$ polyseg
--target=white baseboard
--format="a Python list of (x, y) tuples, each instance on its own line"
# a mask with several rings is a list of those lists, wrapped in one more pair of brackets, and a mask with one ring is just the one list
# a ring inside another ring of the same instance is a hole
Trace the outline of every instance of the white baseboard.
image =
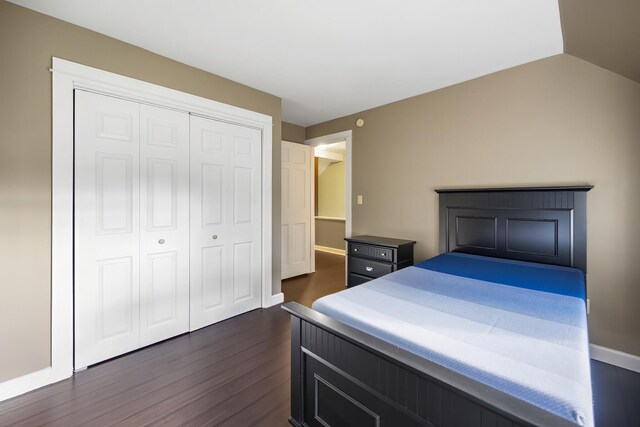
[(281, 292), (277, 294), (271, 296), (271, 305), (269, 306), (272, 306), (283, 303), (284, 301), (284, 294)]
[[(49, 367), (44, 369), (37, 371), (12, 379), (0, 383), (0, 402), (20, 395), (28, 392), (65, 379), (71, 376), (71, 373), (66, 373), (56, 372), (53, 368)], [(277, 305), (284, 302), (284, 295), (282, 292), (271, 296), (269, 302), (271, 306)]]
[(58, 373), (53, 368), (49, 367), (44, 369), (27, 374), (4, 382), (0, 383), (0, 402), (20, 395), (36, 389), (62, 380), (69, 377), (69, 375)]
[(338, 249), (330, 247), (315, 245), (315, 250), (339, 255), (346, 255), (346, 251), (343, 249)]
[(640, 356), (634, 355), (594, 344), (590, 344), (590, 358), (613, 365), (640, 373)]

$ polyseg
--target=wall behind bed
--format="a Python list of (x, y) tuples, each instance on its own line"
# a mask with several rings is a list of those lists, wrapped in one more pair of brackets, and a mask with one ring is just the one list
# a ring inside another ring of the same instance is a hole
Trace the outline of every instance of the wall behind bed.
[[(416, 260), (430, 257), (438, 253), (438, 200), (433, 188), (579, 184), (588, 183), (596, 186), (588, 195), (588, 287), (591, 300), (590, 336), (593, 343), (640, 356), (640, 311), (635, 308), (640, 299), (640, 264), (636, 256), (640, 230), (640, 84), (566, 54), (562, 54), (419, 96), (306, 128), (306, 137), (311, 138), (349, 129), (353, 130), (353, 198), (362, 193), (365, 203), (359, 206), (353, 202), (353, 234), (376, 234), (417, 240)], [(360, 117), (365, 119), (365, 127), (357, 128), (353, 122)]]

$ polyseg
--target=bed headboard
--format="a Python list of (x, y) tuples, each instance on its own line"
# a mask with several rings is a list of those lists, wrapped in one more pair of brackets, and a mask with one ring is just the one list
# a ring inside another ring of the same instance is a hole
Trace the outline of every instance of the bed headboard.
[(470, 189), (436, 189), (439, 196), (440, 252), (461, 252), (503, 258), (575, 267), (586, 273), (587, 254), (586, 249), (586, 193), (594, 186), (583, 186)]

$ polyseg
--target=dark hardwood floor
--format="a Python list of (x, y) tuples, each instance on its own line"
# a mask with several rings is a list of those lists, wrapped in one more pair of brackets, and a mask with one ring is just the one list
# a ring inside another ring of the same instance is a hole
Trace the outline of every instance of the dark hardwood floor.
[[(277, 306), (267, 309), (254, 311), (120, 357), (90, 368), (66, 380), (4, 402), (0, 403), (0, 426), (146, 426), (286, 426), (289, 413), (290, 349), (290, 325), (288, 315)], [(640, 427), (640, 374), (592, 360), (592, 372), (596, 422), (597, 427)], [(287, 280), (283, 285), (286, 300), (296, 300), (308, 305), (318, 297), (344, 288), (344, 257), (318, 253), (315, 274)]]
[(619, 426), (640, 427), (640, 373), (635, 372), (598, 361), (592, 360), (591, 365), (592, 384), (596, 425), (598, 427), (615, 427)]
[(286, 426), (289, 412), (290, 327), (288, 315), (278, 307), (262, 310), (256, 310), (189, 334), (175, 338), (103, 363), (76, 374), (72, 378), (26, 394), (0, 404), (0, 426), (105, 426), (109, 425), (138, 426), (146, 425), (227, 426)]
[(315, 253), (316, 267), (316, 272), (312, 274), (299, 276), (284, 280), (282, 283), (282, 291), (284, 294), (285, 302), (295, 301), (309, 307), (317, 298), (346, 289), (345, 274), (345, 257), (340, 255), (317, 251)]

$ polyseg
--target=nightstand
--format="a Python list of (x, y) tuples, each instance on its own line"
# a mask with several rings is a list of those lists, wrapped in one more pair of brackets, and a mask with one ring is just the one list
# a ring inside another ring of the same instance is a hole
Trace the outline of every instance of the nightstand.
[(344, 239), (348, 242), (348, 277), (347, 286), (350, 287), (356, 286), (400, 269), (413, 265), (413, 250), (415, 241), (383, 237), (362, 235)]

